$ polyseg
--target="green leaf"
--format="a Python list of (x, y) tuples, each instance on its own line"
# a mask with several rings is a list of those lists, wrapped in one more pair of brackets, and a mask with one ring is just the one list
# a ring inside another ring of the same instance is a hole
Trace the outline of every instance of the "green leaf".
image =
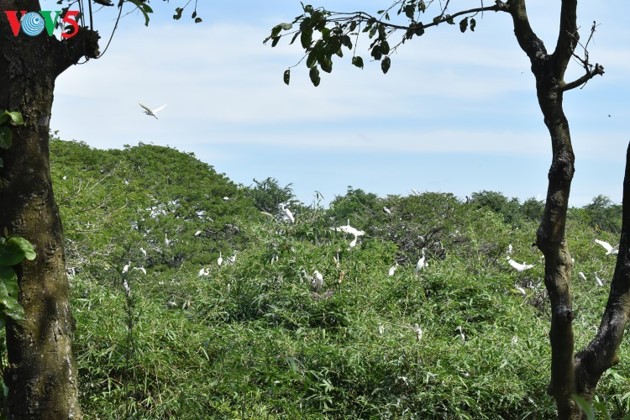
[[(7, 117), (11, 120), (11, 124), (14, 125), (20, 125), (24, 124), (24, 122), (23, 117), (21, 113), (16, 111), (5, 111), (3, 115), (3, 117)], [(6, 119), (3, 119), (0, 123), (7, 121)]]
[(11, 147), (12, 143), (12, 133), (9, 127), (5, 126), (0, 126), (0, 148), (5, 149), (7, 149)]
[(278, 36), (276, 36), (272, 38), (272, 42), (271, 46), (274, 47), (277, 45), (280, 39), (280, 37)]
[(468, 27), (468, 16), (460, 21), (459, 26), (461, 32), (464, 33)]
[(198, 17), (194, 19), (194, 23), (197, 24), (202, 22), (202, 18)]
[[(149, 14), (153, 12), (152, 8), (142, 0), (127, 0), (136, 6), (144, 16), (145, 20), (145, 26), (148, 26), (150, 19)], [(183, 8), (179, 13), (179, 14), (181, 18), (181, 12), (183, 12)]]
[(16, 299), (11, 297), (7, 296), (5, 297), (0, 297), (0, 303), (5, 307), (4, 311), (5, 315), (15, 320), (25, 320), (25, 313), (23, 308)]
[(12, 245), (8, 243), (0, 246), (0, 266), (10, 267), (18, 264), (24, 260), (25, 256), (24, 251), (18, 246), (14, 243)]
[(471, 18), (470, 21), (470, 30), (474, 32), (476, 25), (476, 20), (473, 18)]
[(320, 84), (321, 78), (320, 80), (319, 70), (316, 68), (318, 67), (314, 67), (310, 69), (309, 76), (313, 85), (316, 87)]
[(22, 250), (26, 259), (31, 261), (36, 258), (36, 254), (33, 245), (29, 241), (24, 238), (20, 237), (14, 237), (9, 238), (7, 242), (8, 246), (14, 245)]
[(385, 55), (389, 54), (390, 50), (390, 47), (387, 41), (384, 40), (380, 45), (380, 52), (384, 55)]
[[(0, 283), (4, 283), (5, 285), (10, 284), (14, 281), (17, 287), (17, 275), (13, 268), (5, 266), (0, 266)], [(7, 286), (7, 291), (9, 295), (10, 293), (9, 288)]]
[(391, 65), (391, 61), (389, 57), (387, 56), (386, 56), (382, 59), (381, 64), (381, 68), (384, 74), (387, 74)]
[(333, 65), (331, 58), (328, 56), (326, 56), (319, 60), (320, 68), (321, 66), (322, 70), (328, 73), (331, 73), (332, 69), (332, 63)]
[(304, 30), (303, 30), (301, 34), (301, 44), (304, 49), (308, 49), (311, 45), (313, 32), (312, 29), (308, 28)]
[(585, 400), (579, 396), (577, 395), (573, 395), (572, 398), (580, 408), (582, 411), (586, 416), (588, 420), (594, 420), (595, 416), (594, 411), (591, 405)]
[(363, 69), (364, 65), (363, 60), (361, 56), (355, 56), (353, 57), (352, 58), (352, 63), (353, 65), (362, 69)]
[(174, 13), (173, 18), (174, 20), (178, 20), (182, 17), (183, 9), (184, 8), (178, 7), (175, 10), (175, 15)]
[(286, 85), (289, 85), (290, 79), (290, 70), (288, 69), (284, 72), (283, 76), (283, 80)]

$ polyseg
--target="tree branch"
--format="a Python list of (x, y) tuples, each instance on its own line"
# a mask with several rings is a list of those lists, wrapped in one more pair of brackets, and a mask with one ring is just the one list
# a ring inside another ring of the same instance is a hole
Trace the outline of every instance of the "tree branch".
[(55, 42), (55, 53), (56, 75), (59, 75), (69, 67), (78, 63), (80, 59), (84, 57), (89, 58), (97, 58), (99, 53), (98, 41), (100, 38), (99, 33), (86, 27), (82, 27), (77, 34), (71, 38)]
[(603, 66), (596, 63), (592, 69), (587, 68), (585, 74), (572, 82), (561, 84), (561, 91), (567, 91), (583, 85), (587, 83), (591, 79), (597, 75), (601, 75), (605, 74)]
[(562, 0), (560, 19), (559, 32), (555, 50), (553, 54), (554, 64), (556, 77), (560, 80), (563, 79), (568, 63), (579, 40), (576, 11), (577, 7), (577, 0)]
[(514, 0), (508, 3), (509, 12), (512, 16), (514, 27), (514, 32), (520, 47), (527, 55), (532, 63), (542, 60), (547, 58), (547, 51), (542, 40), (540, 40), (534, 32), (530, 25), (524, 0)]

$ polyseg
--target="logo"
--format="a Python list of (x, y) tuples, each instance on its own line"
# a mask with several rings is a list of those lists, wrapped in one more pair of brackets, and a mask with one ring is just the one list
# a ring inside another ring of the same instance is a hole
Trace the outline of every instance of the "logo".
[(79, 25), (76, 18), (79, 14), (79, 10), (67, 10), (63, 16), (61, 16), (61, 10), (32, 12), (20, 11), (20, 18), (18, 18), (18, 11), (14, 10), (4, 12), (7, 18), (15, 38), (20, 34), (20, 29), (26, 36), (34, 37), (40, 35), (45, 29), (49, 36), (53, 36), (54, 32), (57, 27), (61, 27), (61, 38), (66, 39), (75, 36), (79, 31)]

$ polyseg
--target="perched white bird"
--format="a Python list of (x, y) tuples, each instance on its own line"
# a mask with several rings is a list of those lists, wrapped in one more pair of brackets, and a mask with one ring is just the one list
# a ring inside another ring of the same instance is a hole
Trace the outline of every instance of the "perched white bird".
[(412, 327), (416, 335), (417, 340), (419, 341), (422, 339), (423, 335), (423, 331), (421, 327), (417, 324), (414, 324)]
[(221, 265), (222, 267), (223, 261), (222, 255), (220, 250), (220, 254), (217, 260), (217, 263), (220, 268)]
[(234, 254), (226, 259), (229, 264), (234, 264), (236, 260), (237, 256), (235, 251)]
[(385, 207), (383, 207), (383, 211), (387, 214), (391, 216), (392, 214), (389, 208)]
[(464, 332), (463, 334), (463, 330), (462, 326), (458, 326), (455, 330), (459, 332), (460, 339), (461, 337), (462, 342), (465, 342), (466, 338)]
[(201, 230), (197, 230), (194, 234), (195, 238), (196, 237), (200, 236), (202, 232)]
[(356, 246), (358, 237), (356, 235), (353, 240), (350, 242), (349, 247), (352, 248)]
[(166, 233), (165, 232), (164, 238), (164, 242), (165, 246), (169, 246), (171, 242), (171, 240), (169, 240)]
[(130, 262), (128, 262), (123, 268), (122, 270), (122, 274), (126, 274), (129, 270), (130, 266)]
[(395, 262), (395, 265), (391, 266), (389, 269), (388, 275), (391, 276), (393, 276), (394, 275), (396, 270), (397, 270), (398, 266), (397, 262)]
[(595, 274), (595, 277), (597, 286), (602, 287), (603, 287), (603, 281), (599, 278), (597, 274)]
[(209, 276), (210, 272), (210, 269), (208, 268), (201, 268), (198, 273), (199, 278), (200, 277), (205, 276)]
[(418, 261), (416, 265), (415, 271), (416, 275), (418, 275), (420, 271), (428, 266), (428, 263), (426, 262), (425, 249), (426, 248), (422, 248), (422, 256)]
[(323, 286), (324, 281), (323, 276), (318, 270), (315, 270), (312, 277), (311, 282), (312, 288), (316, 291), (320, 291)]
[(614, 255), (618, 254), (618, 251), (619, 245), (614, 246), (614, 247), (607, 242), (602, 240), (596, 239), (595, 238), (595, 243), (599, 244), (600, 245), (607, 251), (605, 255)]
[(509, 257), (507, 257), (507, 260), (510, 265), (519, 272), (522, 272), (529, 269), (533, 268), (535, 266), (532, 264), (526, 264), (524, 261), (522, 265), (518, 263)]
[(287, 208), (286, 207), (285, 203), (281, 203), (280, 205), (281, 209), (284, 213), (286, 219), (290, 221), (291, 223), (295, 223), (295, 220), (294, 216), (291, 211)]
[(510, 244), (508, 245), (507, 254), (510, 255), (511, 255), (513, 251), (513, 247), (512, 244)]
[(578, 272), (578, 277), (582, 280), (586, 281), (587, 279), (584, 273), (582, 272)]
[(138, 270), (142, 272), (145, 276), (147, 274), (146, 269), (143, 267), (136, 267), (132, 268), (132, 272), (134, 270)]
[(335, 228), (331, 228), (332, 230), (345, 233), (350, 234), (356, 237), (365, 235), (365, 232), (357, 229), (349, 225), (349, 221), (348, 219), (347, 224), (348, 225), (340, 226)]
[(138, 104), (143, 108), (146, 115), (152, 116), (157, 119), (157, 118), (156, 114), (162, 110), (166, 107), (166, 104), (154, 109), (150, 109), (150, 108), (146, 106), (141, 103)]
[(525, 296), (527, 295), (526, 290), (522, 287), (518, 285), (515, 285), (515, 289), (523, 295)]
[(147, 253), (145, 249), (141, 247), (140, 250), (143, 255), (146, 259), (147, 256)]

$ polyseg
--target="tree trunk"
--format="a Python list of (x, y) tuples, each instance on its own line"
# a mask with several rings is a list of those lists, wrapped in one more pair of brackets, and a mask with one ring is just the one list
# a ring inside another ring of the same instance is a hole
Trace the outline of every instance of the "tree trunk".
[(44, 33), (33, 38), (21, 33), (15, 37), (4, 15), (5, 10), (39, 11), (39, 1), (4, 0), (0, 6), (0, 110), (20, 111), (26, 124), (13, 128), (13, 147), (0, 153), (5, 165), (0, 170), (0, 228), (6, 228), (10, 234), (24, 237), (34, 245), (37, 255), (35, 261), (22, 263), (18, 268), (19, 288), (19, 300), (25, 311), (25, 320), (18, 322), (7, 321), (8, 366), (3, 373), (8, 390), (6, 413), (9, 419), (64, 419), (81, 417), (77, 387), (77, 370), (72, 351), (72, 338), (74, 326), (68, 299), (68, 282), (65, 272), (62, 226), (52, 189), (49, 160), (49, 123), (53, 98), (54, 83), (57, 76), (83, 56), (96, 56), (98, 35), (84, 28), (74, 37), (61, 41)]

